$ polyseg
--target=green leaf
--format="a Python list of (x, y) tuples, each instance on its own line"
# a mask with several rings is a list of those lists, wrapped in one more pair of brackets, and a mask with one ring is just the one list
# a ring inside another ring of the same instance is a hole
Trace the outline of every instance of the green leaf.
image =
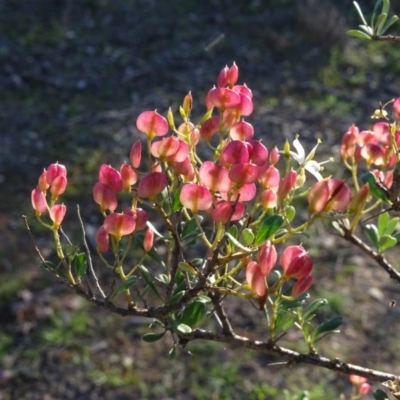
[(77, 276), (78, 280), (85, 274), (87, 267), (86, 253), (80, 253), (74, 258), (73, 262), (73, 266)]
[(328, 302), (326, 299), (317, 299), (312, 302), (305, 308), (304, 313), (303, 315), (304, 319), (308, 319), (311, 315), (321, 307), (325, 306)]
[(211, 302), (211, 300), (208, 296), (204, 295), (199, 295), (196, 299), (197, 302), (202, 302), (206, 304)]
[(397, 239), (394, 237), (390, 235), (385, 235), (381, 237), (379, 243), (379, 252), (381, 252), (381, 253), (390, 248), (394, 247), (397, 243)]
[(306, 299), (310, 297), (308, 293), (304, 293), (295, 299), (291, 300), (282, 300), (279, 302), (279, 306), (278, 310), (288, 310), (302, 306), (305, 302)]
[(400, 231), (398, 232), (397, 232), (393, 235), (392, 235), (397, 241), (398, 244), (400, 241)]
[(387, 14), (383, 13), (378, 18), (375, 26), (374, 29), (376, 35), (380, 35), (382, 34), (382, 30), (385, 25), (387, 18)]
[(383, 28), (382, 33), (386, 32), (390, 27), (391, 26), (396, 22), (398, 21), (399, 17), (396, 15), (395, 15), (390, 18), (390, 19), (387, 23), (385, 27)]
[[(142, 232), (138, 232), (140, 233), (135, 234), (133, 241), (133, 248), (135, 249), (139, 249), (144, 250), (143, 245), (144, 233)], [(164, 261), (159, 255), (156, 250), (153, 245), (153, 247), (147, 254), (148, 256), (164, 267), (165, 267), (165, 265)], [(158, 237), (159, 233), (155, 231), (155, 233)], [(153, 230), (154, 229), (149, 226), (149, 228)]]
[(196, 301), (193, 301), (189, 306), (185, 308), (183, 312), (178, 319), (179, 322), (187, 325), (191, 327), (193, 327), (197, 325), (203, 318), (206, 314), (206, 307), (205, 303)]
[(372, 36), (374, 34), (373, 30), (370, 26), (366, 25), (359, 25), (359, 28), (366, 32), (367, 34)]
[(238, 227), (236, 225), (232, 225), (232, 227), (231, 225), (228, 231), (234, 238), (237, 238), (238, 232)]
[(175, 331), (176, 330), (178, 325), (177, 321), (173, 318), (171, 317), (173, 316), (167, 316), (167, 321), (169, 328), (170, 328)]
[(372, 172), (367, 172), (361, 176), (361, 181), (362, 179), (363, 184), (368, 183), (369, 187), (369, 191), (376, 197), (388, 203), (390, 203), (388, 198), (385, 192), (382, 188), (378, 183), (375, 177)]
[(378, 11), (380, 7), (382, 4), (382, 0), (377, 0), (375, 4), (375, 6), (372, 14), (371, 21), (371, 26), (374, 26), (375, 19), (379, 11)]
[(249, 248), (244, 246), (235, 238), (227, 232), (225, 234), (232, 243), (233, 245), (246, 252), (251, 253), (252, 251), (253, 250)]
[(192, 332), (192, 331), (191, 327), (185, 324), (181, 323), (177, 326), (176, 330), (184, 334), (188, 334)]
[(182, 187), (180, 187), (179, 190), (175, 191), (173, 195), (172, 202), (172, 213), (174, 213), (181, 209), (182, 209), (182, 204), (180, 200), (180, 196)]
[(186, 292), (184, 289), (173, 294), (171, 298), (170, 299), (169, 303), (172, 304), (176, 303), (177, 302), (183, 297)]
[(274, 332), (287, 330), (289, 328), (294, 325), (297, 319), (297, 317), (294, 313), (284, 312), (278, 312), (275, 319), (274, 328)]
[(378, 389), (374, 391), (373, 394), (375, 400), (390, 400), (386, 393), (382, 390), (380, 389)]
[(312, 341), (314, 342), (317, 337), (322, 334), (332, 332), (336, 330), (342, 325), (343, 321), (343, 317), (339, 316), (336, 316), (321, 324), (313, 331), (312, 336)]
[(195, 267), (198, 269), (202, 267), (204, 262), (204, 260), (200, 258), (196, 258), (191, 261), (191, 262), (194, 266)]
[(140, 268), (142, 272), (142, 275), (146, 283), (155, 294), (162, 300), (163, 300), (158, 291), (155, 285), (151, 275), (147, 269), (147, 268), (142, 265), (140, 265)]
[(179, 261), (178, 266), (183, 272), (186, 272), (190, 274), (191, 275), (197, 275), (197, 271), (189, 264), (185, 262), (180, 262)]
[(240, 237), (240, 241), (246, 246), (247, 246), (253, 243), (254, 239), (254, 234), (250, 228), (245, 228), (247, 229), (244, 229)]
[(296, 209), (292, 206), (289, 206), (285, 208), (286, 216), (289, 222), (292, 222), (295, 217), (296, 213)]
[(390, 1), (388, 0), (383, 0), (382, 12), (380, 13), (384, 14), (388, 14), (390, 6)]
[(377, 223), (378, 232), (378, 236), (380, 237), (384, 235), (385, 233), (386, 228), (388, 224), (390, 216), (389, 215), (387, 212), (384, 212), (379, 215)]
[(113, 294), (113, 297), (128, 289), (136, 282), (137, 278), (137, 276), (133, 275), (131, 275), (127, 280), (119, 285), (115, 290)]
[(169, 283), (169, 279), (167, 275), (165, 274), (160, 274), (156, 279), (165, 284), (168, 284)]
[(376, 226), (372, 224), (369, 224), (365, 225), (365, 230), (368, 237), (373, 245), (379, 250), (379, 235), (378, 230)]
[(347, 35), (354, 37), (360, 38), (362, 39), (371, 40), (371, 36), (364, 32), (357, 30), (348, 30), (347, 33)]
[(67, 279), (67, 277), (63, 269), (53, 263), (49, 261), (44, 261), (46, 262), (42, 262), (39, 264), (39, 268), (49, 271), (58, 276), (60, 276), (65, 279)]
[(383, 234), (391, 235), (394, 231), (396, 229), (397, 225), (399, 222), (400, 218), (396, 217), (391, 219), (390, 219), (387, 224)]
[(267, 239), (271, 237), (280, 229), (284, 222), (284, 218), (280, 215), (273, 215), (264, 217), (260, 224), (259, 228), (257, 232), (254, 244), (257, 246), (262, 243), (266, 241)]
[[(182, 239), (184, 240), (190, 236), (196, 235), (198, 233), (198, 229), (195, 218), (193, 218), (184, 224), (184, 226), (182, 232)], [(202, 221), (201, 216), (198, 216), (199, 219), (200, 217), (200, 222)]]
[(166, 332), (167, 331), (164, 331), (160, 333), (148, 333), (143, 335), (142, 338), (143, 341), (148, 343), (152, 343), (162, 339)]

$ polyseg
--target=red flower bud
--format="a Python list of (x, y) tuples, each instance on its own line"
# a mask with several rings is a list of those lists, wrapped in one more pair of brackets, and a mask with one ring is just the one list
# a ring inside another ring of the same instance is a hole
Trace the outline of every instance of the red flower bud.
[(280, 174), (278, 170), (274, 167), (270, 165), (266, 165), (266, 166), (260, 168), (260, 171), (258, 179), (262, 187), (267, 188), (277, 188), (280, 182)]
[(228, 75), (228, 83), (229, 87), (233, 87), (236, 83), (238, 79), (239, 74), (239, 70), (235, 62), (233, 62), (233, 65), (229, 68)]
[(226, 201), (222, 201), (217, 204), (212, 212), (212, 219), (216, 222), (226, 223), (230, 221), (236, 221), (243, 217), (245, 209), (245, 207), (242, 203), (238, 203)]
[(40, 189), (34, 189), (31, 194), (31, 200), (33, 208), (36, 210), (36, 215), (39, 216), (44, 212), (47, 210), (47, 204), (46, 199), (43, 193)]
[(266, 163), (268, 158), (268, 150), (260, 141), (254, 140), (249, 140), (249, 155), (251, 162), (261, 167), (261, 166), (265, 166)]
[(102, 213), (106, 210), (114, 211), (118, 205), (117, 199), (115, 194), (109, 186), (104, 183), (98, 182), (94, 185), (93, 192), (93, 196), (96, 203), (100, 205)]
[(227, 200), (243, 202), (250, 201), (255, 197), (257, 188), (256, 187), (255, 183), (251, 183), (249, 184), (245, 184), (243, 185), (239, 188), (233, 191), (228, 198), (228, 194), (225, 192), (221, 192), (221, 195), (222, 199)]
[(132, 169), (130, 165), (124, 163), (121, 167), (120, 169), (120, 173), (123, 185), (123, 186), (127, 191), (131, 191), (131, 186), (135, 184), (137, 181), (137, 173)]
[(278, 149), (279, 148), (275, 147), (271, 150), (269, 157), (269, 161), (270, 165), (275, 166), (278, 162), (280, 158), (280, 154)]
[(209, 91), (207, 96), (207, 100), (215, 107), (219, 108), (223, 111), (230, 108), (234, 108), (241, 105), (241, 98), (240, 94), (230, 89), (226, 88), (214, 88)]
[(214, 134), (218, 132), (220, 123), (220, 118), (217, 116), (213, 116), (202, 123), (200, 130), (200, 134), (202, 138), (208, 141), (210, 141)]
[(397, 119), (400, 119), (400, 97), (399, 97), (394, 101), (393, 105), (394, 113)]
[(100, 169), (99, 174), (99, 182), (107, 184), (115, 193), (117, 193), (121, 192), (123, 188), (123, 184), (120, 172), (108, 165), (104, 164), (103, 164)]
[(291, 294), (293, 298), (296, 298), (307, 291), (311, 286), (313, 281), (313, 276), (311, 275), (307, 275), (297, 281), (292, 288), (292, 292)]
[(187, 117), (188, 115), (189, 117), (192, 107), (193, 103), (193, 99), (190, 91), (185, 97), (183, 101), (183, 109)]
[(137, 192), (138, 196), (142, 198), (148, 198), (153, 199), (164, 190), (167, 185), (167, 178), (165, 173), (159, 172), (151, 172), (143, 177), (140, 181)]
[(53, 228), (58, 229), (62, 222), (65, 216), (66, 212), (66, 206), (62, 204), (58, 204), (52, 206), (49, 213), (50, 217), (53, 222)]
[(266, 277), (274, 267), (277, 261), (277, 252), (275, 247), (269, 240), (259, 248), (257, 255), (257, 259), (259, 264), (260, 272)]
[(343, 181), (336, 179), (329, 179), (327, 180), (321, 181), (312, 186), (308, 195), (309, 209), (308, 207), (309, 213), (318, 212), (328, 212), (331, 210), (346, 211), (351, 199), (351, 192), (347, 185), (345, 185)]
[(278, 194), (278, 198), (282, 201), (283, 200), (287, 197), (290, 192), (295, 186), (297, 178), (297, 172), (293, 170), (291, 170), (280, 182), (277, 194)]
[(262, 297), (266, 295), (266, 283), (265, 278), (261, 271), (259, 266), (254, 260), (248, 263), (246, 270), (246, 280), (252, 290), (257, 296)]
[(52, 194), (52, 199), (55, 200), (65, 191), (67, 184), (67, 177), (64, 175), (58, 175), (52, 182), (50, 187), (50, 191)]
[(139, 168), (141, 159), (142, 147), (141, 141), (139, 140), (137, 140), (133, 145), (130, 152), (130, 162), (132, 167), (135, 168)]
[(165, 136), (168, 132), (168, 124), (167, 120), (155, 111), (146, 111), (141, 113), (137, 119), (136, 124), (137, 127), (140, 132), (145, 133), (148, 139), (151, 140), (156, 136)]
[(220, 159), (221, 165), (228, 168), (235, 164), (249, 163), (249, 149), (247, 145), (241, 141), (237, 141), (232, 141), (226, 145), (223, 149), (221, 153)]
[(47, 178), (46, 180), (47, 175), (47, 171), (45, 169), (40, 176), (38, 180), (38, 188), (44, 193), (46, 193), (47, 190), (50, 185), (47, 182)]
[(285, 275), (299, 280), (310, 273), (313, 266), (313, 262), (311, 257), (307, 253), (305, 249), (301, 246), (288, 246), (283, 252), (280, 258), (280, 263), (285, 271)]
[(154, 241), (154, 232), (152, 229), (148, 228), (144, 236), (143, 245), (143, 247), (146, 253), (147, 253), (152, 249)]
[(158, 159), (164, 160), (168, 157), (174, 155), (177, 151), (179, 147), (179, 142), (177, 138), (172, 136), (171, 136), (167, 138), (163, 138), (162, 140), (155, 142), (152, 143), (151, 148), (151, 154), (156, 158), (160, 158)]
[(97, 229), (95, 236), (96, 246), (96, 251), (100, 253), (108, 252), (109, 248), (109, 235), (105, 229), (103, 225)]
[(217, 79), (217, 86), (221, 88), (223, 88), (227, 86), (228, 82), (228, 76), (229, 70), (228, 66), (225, 66), (220, 72)]
[(129, 215), (121, 213), (113, 213), (106, 216), (105, 220), (103, 225), (106, 232), (116, 237), (117, 240), (120, 240), (122, 236), (128, 235), (132, 233), (135, 229), (136, 223), (136, 219)]

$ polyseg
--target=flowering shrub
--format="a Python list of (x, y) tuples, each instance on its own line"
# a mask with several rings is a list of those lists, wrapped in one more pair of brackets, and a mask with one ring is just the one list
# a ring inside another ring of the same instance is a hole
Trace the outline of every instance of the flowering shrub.
[[(64, 248), (71, 242), (59, 233), (68, 208), (59, 201), (67, 186), (67, 168), (59, 163), (50, 165), (40, 176), (31, 197), (36, 216), (41, 224), (53, 232), (60, 266), (42, 258), (42, 266), (56, 275), (72, 289), (92, 303), (118, 314), (146, 317), (157, 321), (157, 330), (144, 335), (144, 341), (154, 342), (170, 332), (172, 340), (171, 356), (180, 347), (195, 339), (213, 340), (276, 354), (291, 362), (306, 362), (349, 374), (358, 396), (369, 392), (370, 387), (366, 380), (389, 380), (397, 377), (337, 360), (329, 360), (318, 355), (317, 343), (339, 329), (342, 317), (334, 316), (318, 325), (313, 321), (317, 311), (327, 303), (325, 299), (310, 300), (308, 292), (314, 281), (313, 271), (314, 261), (307, 251), (307, 242), (302, 243), (311, 226), (321, 219), (330, 219), (342, 238), (351, 242), (382, 266), (392, 278), (400, 282), (400, 275), (383, 256), (383, 252), (395, 246), (400, 239), (400, 233), (396, 231), (398, 220), (385, 212), (377, 216), (377, 223), (364, 224), (365, 241), (356, 236), (363, 222), (378, 215), (380, 205), (387, 203), (387, 209), (400, 210), (400, 130), (397, 123), (400, 113), (400, 97), (372, 114), (382, 119), (366, 131), (352, 125), (343, 136), (340, 148), (341, 159), (332, 162), (341, 163), (350, 172), (340, 179), (326, 174), (317, 154), (318, 143), (307, 156), (300, 137), (269, 149), (256, 137), (253, 126), (243, 118), (253, 113), (252, 89), (239, 83), (239, 68), (234, 62), (231, 67), (224, 67), (216, 78), (216, 85), (208, 91), (205, 101), (206, 111), (198, 121), (192, 121), (193, 98), (190, 92), (186, 95), (179, 110), (180, 123), (170, 108), (165, 117), (156, 111), (145, 111), (138, 116), (135, 126), (142, 135), (132, 146), (128, 163), (124, 163), (117, 169), (104, 163), (99, 170), (98, 180), (93, 186), (93, 199), (99, 206), (102, 222), (95, 235), (96, 249), (101, 264), (111, 271), (114, 280), (107, 294), (96, 277), (101, 265), (93, 266), (85, 239), (82, 249), (70, 256)], [(234, 296), (246, 307), (256, 306), (265, 322), (268, 340), (262, 342), (235, 334), (230, 313), (222, 301)], [(276, 341), (289, 329), (300, 329), (309, 352), (301, 354), (279, 346)], [(218, 321), (220, 327), (214, 331), (208, 322), (212, 317)], [(301, 212), (305, 198), (308, 204), (306, 214)], [(392, 118), (387, 117), (389, 107), (393, 107)], [(193, 257), (200, 252), (203, 257)]]

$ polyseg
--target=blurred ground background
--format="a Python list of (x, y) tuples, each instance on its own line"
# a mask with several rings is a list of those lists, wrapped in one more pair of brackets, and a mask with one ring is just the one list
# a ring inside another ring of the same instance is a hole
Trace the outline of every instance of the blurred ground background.
[[(80, 202), (84, 218), (92, 224), (98, 223), (89, 188), (95, 181), (100, 163), (118, 164), (126, 158), (137, 133), (133, 124), (141, 111), (155, 109), (164, 114), (169, 106), (176, 110), (186, 93), (191, 89), (199, 116), (203, 111), (203, 96), (214, 83), (220, 68), (235, 61), (240, 69), (240, 82), (245, 82), (253, 90), (255, 110), (249, 119), (268, 147), (279, 146), (299, 133), (311, 150), (316, 138), (324, 140), (319, 157), (336, 155), (341, 136), (352, 122), (366, 129), (371, 123), (369, 117), (380, 101), (385, 102), (400, 94), (400, 47), (393, 44), (358, 41), (345, 35), (346, 30), (359, 24), (351, 0), (251, 0), (243, 3), (226, 0), (79, 0), (1, 0), (0, 5), (0, 312), (0, 399), (297, 399), (302, 390), (309, 390), (311, 399), (337, 399), (340, 393), (348, 390), (347, 377), (310, 367), (273, 367), (266, 365), (275, 360), (265, 356), (207, 343), (194, 343), (189, 347), (192, 355), (182, 354), (173, 362), (166, 359), (170, 344), (167, 339), (150, 346), (139, 339), (148, 329), (142, 322), (109, 315), (91, 307), (56, 284), (52, 277), (37, 268), (38, 261), (25, 230), (21, 214), (33, 215), (30, 206), (30, 193), (42, 169), (57, 160), (68, 167), (71, 186), (65, 200), (70, 205)], [(318, 259), (316, 294), (330, 299), (329, 313), (338, 313), (346, 317), (342, 333), (326, 343), (322, 353), (398, 374), (396, 359), (400, 349), (395, 334), (399, 327), (398, 309), (387, 307), (390, 300), (400, 300), (399, 291), (381, 270), (333, 236), (328, 235), (330, 227), (318, 226), (318, 239), (305, 244)], [(237, 309), (242, 331), (262, 338), (262, 324), (251, 320), (246, 310)], [(46, 254), (50, 253), (49, 235), (32, 222), (38, 241)], [(359, 1), (363, 9), (372, 10), (374, 1)], [(398, 27), (390, 33), (400, 33)]]

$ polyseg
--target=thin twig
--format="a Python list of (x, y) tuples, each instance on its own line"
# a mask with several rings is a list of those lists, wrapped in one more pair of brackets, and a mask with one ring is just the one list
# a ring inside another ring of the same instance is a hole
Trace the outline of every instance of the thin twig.
[(361, 239), (356, 236), (348, 229), (343, 226), (340, 227), (343, 231), (343, 238), (353, 244), (360, 249), (372, 259), (378, 263), (388, 274), (390, 277), (400, 283), (400, 274), (386, 259), (383, 255), (375, 251), (370, 247), (364, 243)]
[(103, 298), (106, 298), (106, 296), (102, 289), (100, 285), (97, 277), (94, 270), (90, 252), (86, 239), (86, 233), (84, 227), (83, 221), (81, 217), (79, 204), (78, 206), (77, 204), (77, 212), (83, 235), (83, 245), (84, 245), (88, 264), (91, 276), (94, 281), (96, 286)]
[(43, 263), (46, 263), (46, 261), (42, 255), (39, 249), (36, 245), (34, 236), (33, 235), (29, 226), (27, 217), (24, 215), (22, 215), (23, 220), (24, 219), (26, 227), (28, 232), (33, 246), (39, 257)]

